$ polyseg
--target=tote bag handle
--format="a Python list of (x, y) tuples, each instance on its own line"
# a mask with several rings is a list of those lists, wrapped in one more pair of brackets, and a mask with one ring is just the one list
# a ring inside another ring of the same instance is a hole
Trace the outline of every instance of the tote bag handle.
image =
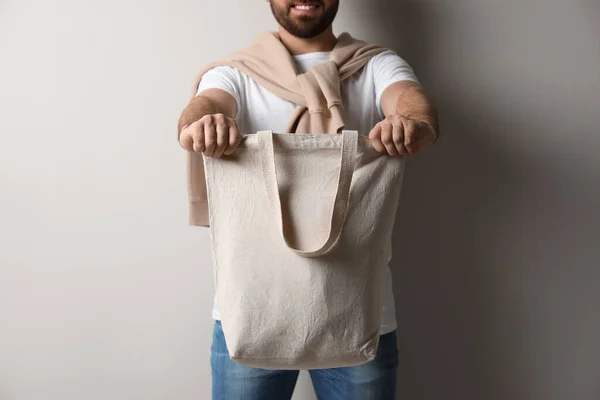
[(348, 208), (352, 178), (355, 167), (355, 157), (357, 153), (358, 135), (357, 131), (342, 131), (341, 162), (338, 183), (330, 223), (328, 236), (324, 243), (315, 249), (307, 250), (297, 249), (290, 245), (284, 229), (282, 207), (276, 169), (274, 148), (272, 131), (257, 131), (259, 147), (258, 151), (269, 203), (279, 229), (287, 247), (299, 255), (306, 257), (319, 257), (330, 251), (339, 239), (346, 216)]

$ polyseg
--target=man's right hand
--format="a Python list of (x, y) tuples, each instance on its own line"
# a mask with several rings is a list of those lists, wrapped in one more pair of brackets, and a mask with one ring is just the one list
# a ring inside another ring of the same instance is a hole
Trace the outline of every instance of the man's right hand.
[(197, 121), (183, 128), (180, 135), (180, 144), (186, 150), (204, 154), (206, 156), (218, 158), (224, 155), (230, 155), (234, 153), (241, 140), (236, 121), (221, 114), (207, 114)]

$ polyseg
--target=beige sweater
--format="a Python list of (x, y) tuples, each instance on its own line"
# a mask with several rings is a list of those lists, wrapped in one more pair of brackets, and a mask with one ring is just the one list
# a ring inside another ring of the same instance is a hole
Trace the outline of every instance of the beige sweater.
[[(250, 47), (234, 53), (224, 60), (207, 65), (196, 77), (192, 90), (192, 97), (196, 95), (199, 83), (206, 72), (217, 66), (230, 66), (244, 73), (273, 94), (298, 105), (289, 122), (285, 133), (339, 133), (343, 128), (340, 82), (350, 77), (363, 68), (372, 57), (387, 49), (355, 39), (347, 33), (340, 35), (331, 55), (330, 61), (316, 66), (303, 74), (297, 74), (292, 57), (275, 32), (265, 32), (258, 37)], [(209, 226), (208, 202), (202, 153), (187, 152), (187, 173), (189, 208), (189, 224), (197, 226)]]

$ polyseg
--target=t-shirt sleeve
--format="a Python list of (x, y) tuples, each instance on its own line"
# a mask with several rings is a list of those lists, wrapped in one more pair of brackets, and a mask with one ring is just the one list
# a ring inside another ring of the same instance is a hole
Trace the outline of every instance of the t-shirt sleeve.
[(385, 116), (381, 106), (381, 97), (386, 88), (395, 83), (401, 81), (411, 81), (420, 84), (413, 70), (410, 65), (393, 51), (389, 50), (375, 56), (372, 60), (375, 86), (376, 104), (380, 116), (383, 120)]
[(216, 67), (211, 69), (204, 74), (201, 81), (200, 81), (196, 95), (200, 94), (203, 91), (209, 89), (221, 89), (233, 96), (237, 104), (237, 113), (239, 114), (241, 107), (241, 80), (240, 73), (232, 67), (223, 66), (221, 67)]

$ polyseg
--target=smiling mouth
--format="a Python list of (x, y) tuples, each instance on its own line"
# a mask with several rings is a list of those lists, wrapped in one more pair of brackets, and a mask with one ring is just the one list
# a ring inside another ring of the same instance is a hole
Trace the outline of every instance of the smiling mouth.
[(300, 3), (295, 5), (291, 8), (301, 11), (311, 11), (316, 9), (320, 7), (318, 4), (312, 3)]

